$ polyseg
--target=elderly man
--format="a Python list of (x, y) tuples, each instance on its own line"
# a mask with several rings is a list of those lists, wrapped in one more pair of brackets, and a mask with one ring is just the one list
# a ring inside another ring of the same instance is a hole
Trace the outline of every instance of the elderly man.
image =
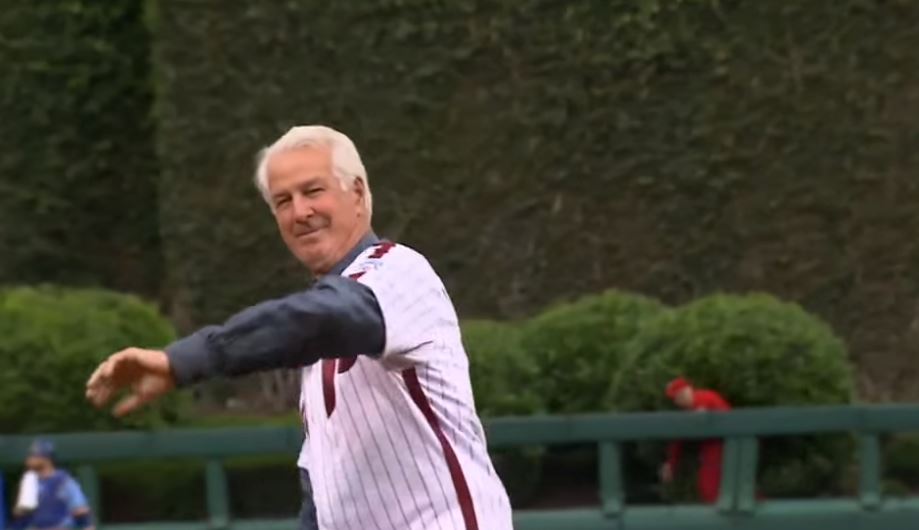
[(122, 388), (131, 390), (115, 408), (116, 415), (126, 414), (174, 388), (219, 375), (233, 376), (268, 369), (303, 367), (300, 407), (306, 434), (299, 461), (306, 493), (301, 527), (328, 530), (378, 529), (501, 530), (512, 528), (511, 511), (506, 492), (490, 461), (480, 420), (477, 416), (455, 309), (439, 277), (422, 255), (405, 246), (379, 240), (371, 229), (372, 200), (365, 170), (354, 144), (343, 134), (322, 126), (295, 127), (261, 153), (255, 181), (274, 216), (286, 247), (318, 278), (312, 288), (247, 308), (219, 326), (208, 326), (160, 351), (132, 348), (114, 354), (98, 367), (87, 383), (87, 398), (100, 407)]

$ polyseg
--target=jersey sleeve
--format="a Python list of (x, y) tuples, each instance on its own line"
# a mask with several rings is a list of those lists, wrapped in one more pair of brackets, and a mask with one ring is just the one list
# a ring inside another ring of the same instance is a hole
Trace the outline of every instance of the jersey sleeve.
[(82, 490), (74, 478), (68, 478), (64, 486), (65, 490), (64, 495), (68, 509), (72, 512), (79, 510), (88, 508), (88, 502)]
[(321, 279), (310, 289), (252, 306), (234, 315), (222, 325), (205, 327), (195, 333), (177, 341), (165, 348), (177, 385), (184, 386), (216, 376), (235, 376), (278, 368), (294, 368), (310, 365), (322, 358), (351, 357), (363, 354), (374, 355), (379, 353), (383, 339), (383, 325), (377, 302), (367, 287), (347, 278), (328, 276)]
[(349, 275), (371, 289), (379, 305), (384, 323), (384, 345), (381, 357), (384, 363), (391, 362), (402, 367), (425, 360), (419, 356), (418, 351), (422, 346), (436, 341), (444, 330), (458, 327), (454, 308), (440, 279), (426, 259), (412, 249), (399, 245), (382, 255), (378, 252), (367, 256), (358, 262)]

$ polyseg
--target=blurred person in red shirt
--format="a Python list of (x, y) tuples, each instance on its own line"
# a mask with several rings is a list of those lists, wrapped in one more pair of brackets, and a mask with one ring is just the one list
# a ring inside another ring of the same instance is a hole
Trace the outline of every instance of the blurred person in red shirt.
[[(719, 439), (702, 440), (700, 451), (700, 461), (697, 473), (697, 490), (700, 500), (711, 505), (717, 501), (720, 486), (723, 448), (723, 441)], [(701, 412), (710, 411), (715, 412), (731, 410), (731, 405), (718, 393), (711, 390), (695, 388), (687, 379), (680, 377), (671, 381), (666, 388), (666, 395), (680, 408), (688, 411)], [(661, 467), (661, 479), (666, 483), (671, 482), (680, 461), (683, 444), (679, 441), (669, 444), (667, 462)]]

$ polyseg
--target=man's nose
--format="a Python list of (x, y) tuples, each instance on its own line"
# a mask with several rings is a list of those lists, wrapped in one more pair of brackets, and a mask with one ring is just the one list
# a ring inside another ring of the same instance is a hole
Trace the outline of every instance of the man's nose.
[(304, 196), (298, 194), (293, 196), (292, 201), (294, 217), (298, 220), (305, 219), (313, 215), (314, 211), (310, 201)]

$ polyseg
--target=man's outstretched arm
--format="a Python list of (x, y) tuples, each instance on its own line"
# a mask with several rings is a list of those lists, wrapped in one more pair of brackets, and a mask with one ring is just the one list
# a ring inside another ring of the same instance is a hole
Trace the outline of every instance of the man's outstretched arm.
[(234, 376), (278, 368), (292, 368), (311, 364), (324, 357), (351, 357), (363, 354), (378, 355), (384, 348), (385, 332), (382, 313), (373, 292), (367, 286), (345, 277), (331, 276), (321, 280), (311, 289), (282, 298), (255, 305), (233, 316), (221, 326), (210, 326), (172, 344), (166, 350), (177, 385), (185, 385), (216, 376)]
[(377, 355), (383, 351), (386, 334), (381, 310), (372, 291), (366, 286), (348, 278), (333, 276), (321, 279), (312, 289), (253, 306), (235, 315), (222, 325), (208, 327), (174, 343), (162, 351), (131, 348), (115, 353), (98, 366), (87, 383), (86, 396), (95, 406), (102, 407), (119, 391), (129, 389), (129, 393), (115, 408), (115, 415), (127, 414), (175, 388), (216, 376), (232, 376), (279, 368), (305, 366), (325, 357), (351, 357), (362, 354)]

